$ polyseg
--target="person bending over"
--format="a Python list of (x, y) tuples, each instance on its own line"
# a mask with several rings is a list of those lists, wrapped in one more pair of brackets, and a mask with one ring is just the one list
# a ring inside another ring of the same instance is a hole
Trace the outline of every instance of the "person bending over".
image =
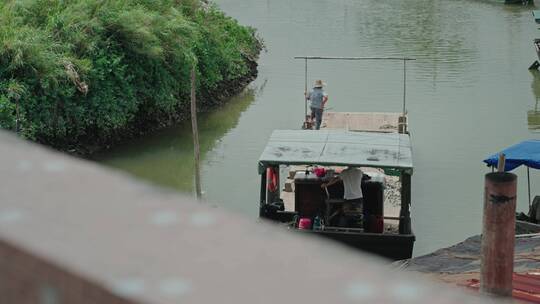
[(353, 167), (346, 167), (340, 174), (329, 181), (329, 182), (321, 184), (322, 189), (341, 181), (343, 181), (344, 191), (344, 197), (345, 202), (342, 207), (341, 211), (341, 215), (339, 222), (339, 226), (351, 226), (358, 222), (362, 215), (363, 201), (363, 197), (361, 185), (363, 173), (359, 168)]

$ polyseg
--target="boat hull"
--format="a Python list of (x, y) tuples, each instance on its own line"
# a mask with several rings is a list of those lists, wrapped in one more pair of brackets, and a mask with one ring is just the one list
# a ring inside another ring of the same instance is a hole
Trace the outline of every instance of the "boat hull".
[(391, 260), (397, 260), (408, 259), (412, 257), (413, 249), (415, 238), (415, 234), (390, 234), (368, 233), (344, 232), (329, 231), (299, 230), (295, 230), (301, 233), (321, 236), (346, 245), (350, 247), (378, 255)]
[[(372, 253), (391, 260), (397, 260), (408, 259), (412, 257), (415, 238), (415, 234), (381, 233), (373, 233), (353, 231), (338, 231), (331, 228), (324, 230), (303, 230), (294, 228), (293, 231), (305, 234), (317, 235), (343, 244), (352, 248)], [(261, 208), (260, 213), (260, 217), (271, 221), (285, 224), (289, 224), (294, 221), (295, 212), (285, 211), (268, 210), (265, 208)]]
[(534, 0), (505, 0), (504, 2), (505, 4), (516, 5), (534, 5)]

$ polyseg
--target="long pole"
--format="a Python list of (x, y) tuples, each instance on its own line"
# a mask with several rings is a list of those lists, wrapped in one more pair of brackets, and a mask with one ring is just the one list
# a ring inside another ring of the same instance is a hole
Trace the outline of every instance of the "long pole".
[(497, 166), (497, 171), (500, 172), (505, 172), (505, 155), (504, 153), (500, 153), (499, 156)]
[(191, 116), (193, 136), (194, 147), (195, 167), (195, 178), (196, 194), (198, 199), (200, 199), (202, 195), (201, 189), (200, 172), (200, 150), (198, 132), (197, 114), (196, 103), (196, 82), (195, 65), (192, 66), (191, 73)]
[(397, 61), (408, 60), (406, 61), (413, 60), (417, 60), (413, 58), (401, 57), (344, 57), (322, 56), (295, 56), (294, 59), (300, 59), (321, 60), (354, 60), (352, 61), (361, 60), (393, 60)]
[[(305, 92), (307, 95), (307, 87), (308, 75), (307, 77), (308, 70), (307, 65), (308, 67), (308, 60), (309, 59), (305, 58)], [(305, 113), (304, 120), (307, 116), (307, 99), (308, 98), (304, 97), (305, 101)]]
[(531, 194), (530, 187), (531, 189), (530, 184), (530, 171), (529, 167), (527, 167), (527, 171), (528, 187), (528, 195), (529, 207), (529, 211), (531, 207)]
[(404, 59), (403, 62), (403, 113), (404, 116), (406, 112), (406, 61), (408, 61)]

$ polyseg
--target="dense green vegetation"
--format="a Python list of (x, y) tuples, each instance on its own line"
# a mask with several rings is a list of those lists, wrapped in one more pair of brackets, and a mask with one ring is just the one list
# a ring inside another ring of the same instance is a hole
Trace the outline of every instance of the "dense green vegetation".
[(234, 19), (226, 16), (213, 5), (196, 0), (0, 0), (0, 127), (13, 129), (16, 122), (16, 108), (18, 103), (21, 134), (25, 137), (65, 148), (81, 142), (99, 144), (118, 137), (127, 130), (147, 128), (149, 124), (165, 124), (178, 118), (189, 99), (191, 65), (196, 64), (199, 82), (198, 93), (207, 99), (225, 83), (232, 82), (253, 72), (250, 66), (258, 55), (260, 46), (253, 29), (239, 25)]

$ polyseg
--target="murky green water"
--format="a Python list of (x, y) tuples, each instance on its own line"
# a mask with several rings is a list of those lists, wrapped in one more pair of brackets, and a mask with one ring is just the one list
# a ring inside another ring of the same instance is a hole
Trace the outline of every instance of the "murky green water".
[[(504, 6), (496, 1), (466, 0), (294, 0), (217, 0), (218, 4), (230, 15), (258, 29), (269, 50), (261, 56), (259, 76), (250, 89), (221, 109), (200, 118), (203, 159), (202, 179), (206, 200), (256, 219), (258, 204), (257, 160), (272, 130), (278, 128), (299, 128), (304, 111), (303, 98), (304, 78), (303, 62), (291, 59), (296, 55), (365, 56), (413, 56), (418, 60), (408, 65), (407, 105), (414, 149), (413, 202), (413, 227), (417, 237), (415, 255), (422, 254), (457, 242), (481, 230), (483, 175), (489, 170), (480, 163), (489, 154), (524, 139), (539, 138), (540, 116), (536, 102), (540, 96), (540, 75), (529, 72), (527, 68), (536, 58), (531, 39), (540, 36), (530, 12), (532, 8)], [(321, 77), (328, 84), (329, 106), (338, 111), (401, 111), (402, 75), (401, 65), (379, 62), (318, 62), (309, 66), (309, 82)], [(100, 161), (163, 185), (190, 192), (193, 187), (193, 168), (190, 125), (186, 124), (133, 142), (100, 156)], [(519, 169), (519, 208), (525, 211), (527, 203), (526, 169)], [(531, 171), (533, 195), (540, 194), (540, 172)]]

